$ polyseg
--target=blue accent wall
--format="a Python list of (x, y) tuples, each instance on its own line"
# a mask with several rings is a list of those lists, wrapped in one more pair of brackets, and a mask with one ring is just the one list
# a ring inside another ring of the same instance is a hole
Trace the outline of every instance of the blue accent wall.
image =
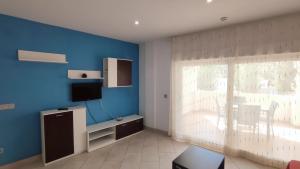
[[(39, 23), (0, 14), (0, 104), (9, 103), (15, 103), (17, 107), (13, 110), (0, 111), (0, 147), (5, 147), (5, 154), (0, 157), (0, 165), (9, 163), (36, 155), (41, 153), (40, 114), (40, 110), (54, 109), (60, 107), (72, 106), (85, 103), (72, 103), (70, 99), (70, 84), (73, 82), (90, 82), (95, 80), (71, 80), (67, 78), (67, 69), (92, 70), (102, 70), (102, 64), (103, 58), (110, 57), (133, 59), (133, 87), (121, 88), (102, 88), (102, 101), (104, 110), (100, 108), (99, 100), (89, 101), (88, 106), (90, 111), (99, 122), (111, 119), (107, 112), (111, 113), (115, 116), (123, 116), (138, 113), (139, 97), (138, 71), (139, 49), (137, 44), (117, 40), (62, 28)], [(67, 55), (68, 64), (61, 64), (30, 62), (18, 62), (17, 49), (55, 53), (61, 53)], [(87, 125), (95, 123), (87, 113)]]

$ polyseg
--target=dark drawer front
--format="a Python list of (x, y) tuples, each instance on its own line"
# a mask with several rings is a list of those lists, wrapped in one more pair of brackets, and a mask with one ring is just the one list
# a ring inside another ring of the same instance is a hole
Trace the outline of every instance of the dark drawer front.
[(73, 115), (72, 111), (68, 111), (68, 112), (59, 113), (55, 114), (47, 115), (44, 116), (44, 124), (45, 146), (45, 157), (46, 163), (53, 161), (72, 154), (74, 153), (74, 139), (73, 134), (74, 136), (73, 129)]
[(140, 119), (130, 122), (119, 125), (116, 126), (116, 139), (120, 139), (135, 133), (143, 130), (144, 126), (143, 125), (143, 119)]

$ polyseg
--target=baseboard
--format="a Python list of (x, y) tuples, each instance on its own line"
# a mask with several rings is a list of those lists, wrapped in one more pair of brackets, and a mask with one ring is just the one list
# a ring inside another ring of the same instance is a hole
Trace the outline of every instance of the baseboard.
[(8, 164), (1, 166), (0, 165), (0, 169), (14, 169), (21, 168), (25, 165), (27, 165), (31, 163), (37, 162), (41, 162), (42, 165), (42, 158), (41, 154), (34, 156), (21, 160)]
[(168, 132), (163, 130), (158, 129), (149, 127), (147, 126), (143, 126), (146, 128), (144, 129), (150, 130), (154, 132), (162, 134), (168, 136)]

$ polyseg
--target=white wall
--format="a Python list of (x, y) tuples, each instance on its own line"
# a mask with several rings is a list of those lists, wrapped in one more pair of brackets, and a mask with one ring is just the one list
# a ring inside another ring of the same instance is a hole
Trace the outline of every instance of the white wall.
[[(144, 114), (145, 118), (145, 125), (149, 127), (154, 128), (165, 131), (168, 131), (169, 125), (170, 99), (170, 88), (171, 56), (171, 39), (160, 39), (158, 40), (152, 41), (140, 44), (140, 61), (139, 65), (140, 87), (140, 112)], [(165, 99), (164, 95), (168, 96)]]

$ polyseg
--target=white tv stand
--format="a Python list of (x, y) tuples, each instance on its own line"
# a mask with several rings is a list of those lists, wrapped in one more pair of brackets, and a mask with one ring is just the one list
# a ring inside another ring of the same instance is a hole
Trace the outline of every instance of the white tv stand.
[(113, 120), (107, 121), (100, 123), (95, 124), (87, 127), (87, 151), (90, 152), (99, 148), (101, 148), (108, 145), (113, 143), (120, 139), (128, 136), (143, 130), (143, 116), (137, 115), (131, 115), (129, 116), (125, 116), (122, 121)]

